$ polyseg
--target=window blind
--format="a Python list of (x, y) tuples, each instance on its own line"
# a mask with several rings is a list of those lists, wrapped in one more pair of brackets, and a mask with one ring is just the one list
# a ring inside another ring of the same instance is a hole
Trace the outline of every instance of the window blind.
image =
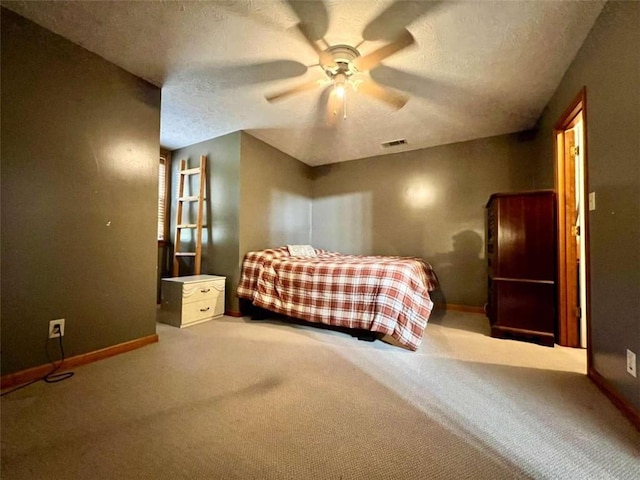
[(167, 168), (168, 164), (166, 155), (161, 155), (159, 163), (158, 188), (158, 232), (157, 230), (158, 240), (166, 240), (167, 210)]

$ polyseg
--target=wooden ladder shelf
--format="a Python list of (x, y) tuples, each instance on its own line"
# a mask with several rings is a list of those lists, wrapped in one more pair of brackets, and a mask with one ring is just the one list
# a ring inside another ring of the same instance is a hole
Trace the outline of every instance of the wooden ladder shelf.
[[(199, 275), (201, 271), (202, 237), (206, 177), (206, 155), (200, 156), (200, 163), (199, 167), (193, 168), (187, 168), (186, 160), (181, 160), (179, 175), (179, 180), (177, 198), (176, 224), (173, 266), (173, 277), (179, 277), (180, 257), (193, 257), (193, 275)], [(195, 251), (182, 251), (181, 238), (182, 231), (187, 229), (192, 230), (194, 234)], [(195, 223), (187, 223), (183, 217), (183, 208), (185, 204), (193, 203), (197, 201), (197, 214)], [(185, 196), (185, 184), (191, 176), (195, 176), (199, 176), (199, 183), (198, 194)]]

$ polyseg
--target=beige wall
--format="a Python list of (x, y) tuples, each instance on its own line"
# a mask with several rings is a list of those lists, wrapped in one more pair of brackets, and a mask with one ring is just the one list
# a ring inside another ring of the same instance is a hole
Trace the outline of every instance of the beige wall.
[(1, 18), (2, 122), (1, 134), (2, 256), (1, 274), (2, 290), (2, 375), (49, 363), (45, 351), (49, 320), (66, 318), (64, 345), (66, 356), (78, 355), (155, 334), (156, 298), (156, 227), (160, 108), (160, 90), (95, 55), (2, 8)]
[(243, 132), (241, 146), (241, 157), (240, 250), (241, 256), (250, 251), (281, 246), (287, 244), (309, 244), (311, 240), (311, 168), (286, 154)]
[(594, 368), (640, 413), (640, 378), (634, 378), (626, 373), (626, 349), (631, 349), (640, 357), (640, 57), (640, 2), (608, 2), (541, 117), (539, 137), (542, 163), (537, 181), (540, 187), (552, 187), (554, 163), (552, 127), (582, 87), (586, 85), (587, 105), (587, 123), (586, 127), (588, 190), (596, 193), (596, 210), (589, 212), (591, 299), (591, 339)]
[(492, 193), (531, 189), (534, 148), (535, 144), (528, 133), (487, 138), (432, 148), (341, 163), (314, 168), (312, 224), (312, 241), (314, 246), (345, 253), (387, 255), (421, 256), (431, 263), (439, 277), (442, 289), (433, 296), (437, 302), (481, 306), (486, 302), (486, 273), (484, 245), (485, 231), (485, 204)]

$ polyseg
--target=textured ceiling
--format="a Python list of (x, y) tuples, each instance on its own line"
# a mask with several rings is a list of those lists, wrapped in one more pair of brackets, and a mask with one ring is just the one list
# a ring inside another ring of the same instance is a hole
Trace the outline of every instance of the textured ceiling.
[[(599, 1), (541, 1), (395, 2), (387, 0), (306, 2), (224, 0), (196, 2), (164, 1), (113, 1), (1, 2), (5, 6), (162, 88), (161, 144), (171, 150), (242, 129), (311, 166), (521, 131), (533, 127), (604, 5)], [(356, 46), (363, 55), (389, 42), (404, 26), (415, 37), (415, 44), (385, 59), (380, 66), (366, 73), (379, 84), (406, 93), (410, 99), (399, 111), (359, 92), (347, 93), (347, 118), (326, 123), (326, 97), (318, 87), (270, 104), (264, 96), (313, 79), (327, 79), (317, 65), (318, 56), (295, 27), (302, 19), (329, 43)], [(406, 138), (408, 144), (383, 150), (381, 142)]]

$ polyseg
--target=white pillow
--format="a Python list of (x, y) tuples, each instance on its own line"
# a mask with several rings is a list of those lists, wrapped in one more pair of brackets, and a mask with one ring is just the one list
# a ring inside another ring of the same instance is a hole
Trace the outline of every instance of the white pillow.
[(317, 256), (315, 249), (310, 245), (287, 245), (287, 247), (291, 256), (296, 256), (313, 257)]

